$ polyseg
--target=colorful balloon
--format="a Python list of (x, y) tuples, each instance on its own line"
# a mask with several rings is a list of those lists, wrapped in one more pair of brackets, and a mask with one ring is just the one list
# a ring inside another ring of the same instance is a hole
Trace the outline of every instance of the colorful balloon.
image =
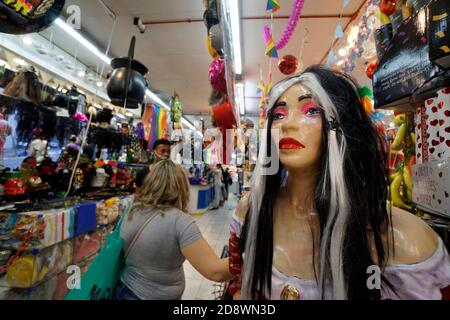
[(298, 65), (298, 61), (296, 57), (292, 55), (286, 55), (279, 60), (278, 65), (279, 70), (284, 74), (287, 75), (294, 73), (297, 69)]
[(219, 56), (216, 50), (211, 46), (211, 42), (210, 37), (208, 34), (206, 38), (206, 43), (208, 51), (211, 56), (211, 57), (215, 59), (219, 57)]
[(209, 72), (210, 82), (212, 86), (215, 91), (223, 93), (227, 93), (227, 86), (225, 74), (225, 61), (219, 58), (213, 61), (210, 66)]

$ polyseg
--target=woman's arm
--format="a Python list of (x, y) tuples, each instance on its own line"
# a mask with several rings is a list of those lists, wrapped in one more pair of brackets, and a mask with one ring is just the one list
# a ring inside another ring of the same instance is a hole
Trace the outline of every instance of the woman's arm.
[(231, 280), (232, 276), (229, 271), (228, 262), (228, 258), (220, 259), (203, 237), (200, 237), (199, 239), (181, 249), (183, 255), (199, 273), (209, 280), (217, 282), (223, 282)]

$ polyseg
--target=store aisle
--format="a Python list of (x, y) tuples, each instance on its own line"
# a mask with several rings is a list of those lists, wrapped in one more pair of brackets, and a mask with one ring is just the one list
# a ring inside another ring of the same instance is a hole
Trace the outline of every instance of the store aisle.
[[(237, 203), (236, 197), (230, 193), (229, 199), (222, 207), (217, 210), (213, 210), (200, 217), (195, 219), (204, 237), (219, 256), (221, 255), (225, 245), (228, 245), (229, 233), (229, 227), (232, 215), (236, 207)], [(186, 280), (186, 287), (182, 299), (185, 300), (214, 300), (222, 293), (222, 285), (208, 280), (206, 279), (195, 270), (187, 260), (184, 265), (184, 268)]]

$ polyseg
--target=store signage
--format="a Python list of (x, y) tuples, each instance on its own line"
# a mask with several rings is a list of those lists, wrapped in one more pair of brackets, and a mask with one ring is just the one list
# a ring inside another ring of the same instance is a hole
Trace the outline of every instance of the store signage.
[(14, 34), (24, 34), (37, 32), (46, 28), (59, 16), (65, 4), (65, 0), (0, 0), (0, 32)]
[(404, 21), (392, 39), (373, 77), (373, 83), (375, 106), (377, 108), (402, 108), (409, 109), (410, 97), (439, 71), (437, 67), (433, 65), (429, 58), (429, 48), (426, 33), (426, 21), (427, 9), (423, 8), (416, 15), (411, 17)]

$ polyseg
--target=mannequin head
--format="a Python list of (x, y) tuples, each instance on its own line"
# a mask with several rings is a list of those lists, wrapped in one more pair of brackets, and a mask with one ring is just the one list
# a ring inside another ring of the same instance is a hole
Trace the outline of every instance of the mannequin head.
[[(380, 290), (368, 290), (367, 285), (367, 267), (376, 264), (383, 266), (386, 256), (382, 242), (382, 234), (390, 224), (386, 207), (388, 178), (388, 173), (382, 141), (366, 113), (357, 93), (357, 84), (346, 75), (317, 66), (311, 66), (303, 72), (283, 80), (274, 86), (270, 93), (266, 135), (262, 137), (259, 159), (252, 178), (251, 204), (244, 227), (240, 246), (246, 255), (243, 272), (242, 298), (254, 298), (257, 291), (265, 297), (270, 296), (273, 249), (273, 210), (285, 178), (297, 172), (308, 173), (315, 175), (311, 198), (320, 223), (320, 258), (317, 280), (323, 295), (326, 282), (333, 287), (333, 299), (357, 298), (362, 299), (375, 299), (380, 297)], [(372, 230), (378, 261), (373, 261), (369, 243), (368, 229)], [(265, 172), (265, 164), (279, 160), (279, 168), (274, 174)], [(277, 141), (275, 132), (278, 128), (279, 138), (292, 138), (296, 140)], [(306, 190), (290, 190), (302, 194)], [(278, 148), (267, 148), (271, 143)]]
[(271, 130), (278, 130), (280, 140), (278, 146), (280, 161), (288, 170), (318, 171), (320, 166), (321, 151), (322, 143), (322, 112), (318, 103), (314, 101), (310, 90), (300, 83), (296, 83), (286, 90), (275, 103), (271, 113), (272, 121)]

